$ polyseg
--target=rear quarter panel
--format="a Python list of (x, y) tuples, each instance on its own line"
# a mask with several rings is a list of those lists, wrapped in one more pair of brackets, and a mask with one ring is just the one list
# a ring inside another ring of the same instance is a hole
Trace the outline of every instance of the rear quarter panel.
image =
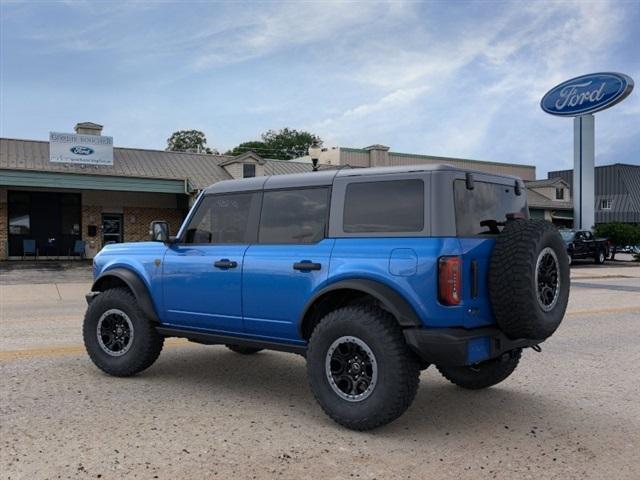
[[(449, 237), (366, 238), (337, 238), (331, 257), (329, 276), (325, 285), (343, 280), (360, 278), (376, 281), (391, 287), (404, 297), (413, 308), (425, 327), (460, 327), (471, 328), (489, 325), (494, 323), (489, 303), (486, 278), (490, 254), (494, 243), (493, 239), (486, 238), (474, 239), (461, 239)], [(448, 255), (461, 255), (463, 259), (463, 299), (459, 306), (444, 306), (438, 302), (438, 258)], [(470, 263), (474, 258), (478, 263), (478, 298), (471, 299)], [(414, 261), (416, 268), (411, 268)]]

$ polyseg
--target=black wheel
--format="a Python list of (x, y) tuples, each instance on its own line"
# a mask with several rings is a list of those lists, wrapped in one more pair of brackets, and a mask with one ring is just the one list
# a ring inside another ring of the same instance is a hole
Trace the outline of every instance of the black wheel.
[(499, 383), (508, 378), (518, 365), (521, 355), (521, 348), (507, 353), (498, 358), (479, 363), (474, 365), (453, 367), (437, 367), (441, 374), (448, 380), (454, 384), (463, 388), (475, 390), (490, 387)]
[(155, 327), (138, 306), (135, 297), (128, 289), (116, 288), (102, 292), (93, 299), (86, 312), (83, 325), (83, 334), (85, 347), (91, 359), (96, 366), (110, 375), (122, 377), (130, 376), (140, 372), (152, 365), (159, 355), (163, 347), (164, 337), (157, 333)]
[(307, 352), (307, 368), (310, 385), (316, 399), (326, 414), (339, 424), (354, 430), (369, 430), (391, 422), (403, 414), (413, 401), (419, 384), (420, 363), (405, 343), (401, 330), (392, 315), (378, 308), (370, 306), (349, 306), (330, 313), (322, 319), (311, 335)]
[(568, 302), (570, 277), (567, 250), (560, 234), (550, 222), (538, 220), (513, 220), (508, 222), (497, 238), (490, 262), (489, 283), (489, 291), (492, 308), (498, 325), (505, 334), (511, 338), (521, 338), (541, 340), (548, 338), (559, 326), (564, 316)]
[(568, 255), (568, 265), (571, 266), (573, 262), (573, 258), (569, 253)]
[(230, 350), (237, 353), (241, 354), (246, 355), (254, 354), (263, 350), (262, 348), (258, 348), (241, 345), (229, 344), (225, 346)]
[(606, 254), (604, 250), (600, 250), (596, 255), (595, 259), (595, 263), (598, 264), (604, 264), (606, 259)]

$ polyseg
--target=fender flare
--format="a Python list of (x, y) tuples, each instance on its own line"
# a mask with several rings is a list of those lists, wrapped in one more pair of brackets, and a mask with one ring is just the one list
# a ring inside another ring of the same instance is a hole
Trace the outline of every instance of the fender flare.
[(134, 295), (139, 306), (145, 315), (150, 319), (159, 323), (159, 319), (147, 287), (138, 274), (126, 268), (114, 268), (103, 273), (95, 280), (91, 288), (91, 292), (98, 292), (103, 291), (102, 285), (110, 278), (116, 278), (125, 283)]
[(324, 295), (333, 291), (341, 290), (345, 289), (361, 291), (375, 298), (382, 303), (389, 312), (396, 318), (399, 325), (403, 327), (419, 327), (423, 325), (421, 320), (416, 313), (414, 308), (394, 289), (380, 282), (366, 279), (352, 279), (348, 280), (343, 280), (329, 285), (316, 292), (304, 306), (302, 314), (299, 319), (299, 328), (301, 328), (306, 317), (315, 302)]

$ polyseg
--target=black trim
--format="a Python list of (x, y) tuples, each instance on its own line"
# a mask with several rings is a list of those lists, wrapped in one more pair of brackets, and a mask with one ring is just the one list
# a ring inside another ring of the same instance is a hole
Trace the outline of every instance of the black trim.
[(410, 328), (403, 331), (405, 340), (411, 349), (427, 363), (443, 366), (462, 366), (468, 364), (468, 342), (474, 338), (483, 337), (490, 337), (491, 347), (490, 358), (496, 358), (508, 351), (520, 348), (536, 346), (545, 340), (523, 339), (510, 339), (496, 327), (485, 327), (469, 330), (461, 328)]
[(302, 262), (297, 262), (293, 264), (293, 269), (301, 271), (310, 271), (314, 270), (317, 271), (321, 270), (321, 265), (322, 264), (308, 261), (300, 261)]
[(478, 296), (478, 264), (476, 259), (472, 259), (470, 267), (471, 281), (471, 298), (476, 299)]
[(239, 345), (300, 354), (306, 355), (307, 345), (297, 345), (264, 340), (252, 338), (246, 338), (227, 335), (196, 331), (184, 329), (165, 327), (160, 326), (155, 328), (160, 334), (166, 337), (173, 337), (186, 338), (191, 341), (198, 343), (209, 345), (224, 344)]
[(91, 290), (93, 292), (97, 292), (105, 290), (104, 285), (108, 283), (108, 278), (116, 278), (122, 281), (127, 285), (134, 295), (138, 305), (147, 317), (155, 322), (159, 322), (157, 314), (149, 293), (146, 286), (137, 274), (132, 271), (125, 268), (116, 268), (105, 272), (96, 279), (93, 284)]
[(341, 290), (345, 289), (361, 291), (372, 296), (381, 302), (386, 309), (396, 318), (399, 325), (405, 327), (412, 327), (421, 326), (422, 322), (408, 302), (398, 293), (393, 289), (385, 285), (375, 281), (360, 279), (339, 281), (318, 291), (305, 305), (299, 321), (299, 329), (302, 330), (304, 320), (310, 310), (318, 299), (324, 295), (333, 291)]

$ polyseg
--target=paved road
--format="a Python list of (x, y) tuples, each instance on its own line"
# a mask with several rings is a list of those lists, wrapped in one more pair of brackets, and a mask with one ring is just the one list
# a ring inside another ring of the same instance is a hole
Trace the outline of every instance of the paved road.
[(326, 479), (451, 478), (639, 479), (640, 475), (640, 333), (640, 267), (575, 269), (569, 313), (557, 334), (544, 345), (541, 355), (527, 349), (515, 375), (497, 387), (479, 392), (464, 391), (447, 383), (431, 368), (422, 373), (420, 391), (411, 409), (395, 423), (370, 433), (355, 433), (336, 426), (319, 410), (307, 385), (302, 357), (266, 351), (251, 357), (237, 355), (220, 346), (206, 347), (171, 339), (157, 363), (145, 373), (130, 379), (115, 379), (102, 374), (91, 365), (81, 346), (80, 326), (87, 282), (0, 284), (0, 478), (164, 478), (322, 478)]

